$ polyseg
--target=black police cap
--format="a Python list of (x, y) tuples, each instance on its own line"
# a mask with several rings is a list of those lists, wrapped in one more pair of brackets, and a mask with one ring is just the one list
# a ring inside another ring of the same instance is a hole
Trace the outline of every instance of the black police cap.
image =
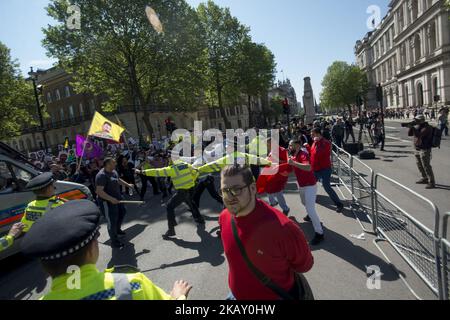
[(56, 260), (74, 254), (92, 241), (96, 235), (99, 229), (100, 212), (97, 206), (92, 202), (88, 200), (75, 200), (70, 201), (63, 205), (51, 210), (41, 218), (35, 222), (30, 230), (25, 236), (21, 244), (23, 253), (30, 256), (40, 258), (43, 260)]
[(26, 186), (26, 189), (32, 191), (39, 190), (44, 188), (55, 182), (53, 175), (51, 172), (47, 172), (39, 175), (35, 177), (28, 182)]

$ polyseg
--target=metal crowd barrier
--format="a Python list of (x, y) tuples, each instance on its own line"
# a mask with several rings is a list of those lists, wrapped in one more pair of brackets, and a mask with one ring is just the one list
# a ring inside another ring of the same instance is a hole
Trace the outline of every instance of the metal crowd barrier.
[[(378, 237), (374, 242), (386, 259), (390, 262), (386, 255), (376, 243), (380, 241), (387, 241), (403, 259), (436, 295), (441, 299), (449, 299), (450, 293), (449, 281), (450, 275), (449, 271), (450, 261), (450, 242), (446, 239), (447, 233), (447, 223), (450, 213), (444, 217), (443, 232), (440, 238), (439, 233), (440, 218), (439, 211), (435, 204), (426, 198), (394, 180), (381, 174), (375, 173), (373, 169), (363, 162), (335, 145), (332, 155), (333, 171), (339, 179), (339, 186), (345, 188), (352, 196), (352, 211), (365, 232), (374, 234)], [(390, 183), (408, 193), (429, 206), (434, 216), (434, 231), (427, 227), (398, 205), (391, 199), (379, 190), (379, 180)], [(365, 214), (372, 228), (371, 232), (365, 228), (359, 219), (356, 212)], [(418, 295), (413, 291), (400, 272), (396, 270), (411, 292), (419, 299)]]
[(441, 257), (442, 269), (441, 267), (442, 281), (442, 285), (443, 299), (448, 300), (450, 299), (450, 281), (449, 283), (450, 275), (450, 242), (447, 238), (448, 220), (450, 216), (450, 212), (445, 214), (443, 220), (443, 227), (442, 238), (440, 239)]

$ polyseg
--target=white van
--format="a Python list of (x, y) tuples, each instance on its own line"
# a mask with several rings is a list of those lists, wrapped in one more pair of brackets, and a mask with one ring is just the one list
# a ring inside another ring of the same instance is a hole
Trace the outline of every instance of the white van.
[[(20, 222), (27, 204), (36, 198), (33, 192), (25, 190), (28, 181), (41, 173), (38, 168), (33, 166), (24, 155), (11, 148), (0, 141), (0, 237), (5, 236), (14, 223)], [(56, 190), (56, 194), (62, 198), (69, 200), (80, 199), (87, 199), (92, 200), (92, 194), (86, 186), (75, 183), (63, 181), (57, 181), (55, 184)], [(20, 250), (20, 237), (12, 247), (0, 252), (0, 260), (19, 252)]]

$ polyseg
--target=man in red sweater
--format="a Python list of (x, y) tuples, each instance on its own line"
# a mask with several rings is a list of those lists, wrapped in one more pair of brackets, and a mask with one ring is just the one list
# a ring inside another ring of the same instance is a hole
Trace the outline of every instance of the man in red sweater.
[(295, 281), (294, 272), (306, 273), (312, 268), (314, 261), (310, 249), (303, 233), (299, 227), (279, 211), (260, 200), (256, 198), (256, 185), (250, 168), (238, 165), (226, 166), (221, 173), (221, 192), (226, 208), (221, 214), (219, 220), (224, 251), (229, 265), (229, 286), (231, 290), (231, 297), (240, 300), (277, 300), (281, 299), (277, 294), (260, 282), (248, 267), (233, 235), (231, 220), (235, 219), (238, 235), (250, 260), (256, 267), (276, 284), (294, 297), (298, 297), (298, 289)]
[(336, 206), (336, 212), (341, 213), (343, 210), (344, 206), (336, 193), (331, 186), (331, 176), (332, 172), (331, 161), (331, 151), (332, 147), (330, 142), (328, 140), (324, 139), (319, 128), (314, 128), (311, 132), (314, 142), (310, 150), (311, 157), (310, 162), (315, 175), (316, 179), (321, 181), (324, 188), (327, 193)]

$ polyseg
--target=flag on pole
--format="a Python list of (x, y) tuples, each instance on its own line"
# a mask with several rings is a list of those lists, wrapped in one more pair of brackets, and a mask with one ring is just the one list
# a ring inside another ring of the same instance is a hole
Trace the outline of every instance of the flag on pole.
[(120, 142), (120, 138), (122, 134), (125, 129), (114, 123), (106, 118), (102, 115), (100, 113), (96, 112), (92, 121), (91, 126), (88, 133), (88, 136), (98, 137), (99, 138), (116, 141), (116, 142)]
[[(77, 134), (76, 139), (76, 153), (77, 157), (84, 157), (88, 159), (99, 158), (103, 157), (103, 153), (102, 148), (93, 142), (91, 142), (82, 136)], [(84, 147), (84, 151), (83, 153), (83, 149)]]
[(69, 147), (69, 139), (67, 136), (65, 139), (64, 145), (64, 149), (68, 149)]

